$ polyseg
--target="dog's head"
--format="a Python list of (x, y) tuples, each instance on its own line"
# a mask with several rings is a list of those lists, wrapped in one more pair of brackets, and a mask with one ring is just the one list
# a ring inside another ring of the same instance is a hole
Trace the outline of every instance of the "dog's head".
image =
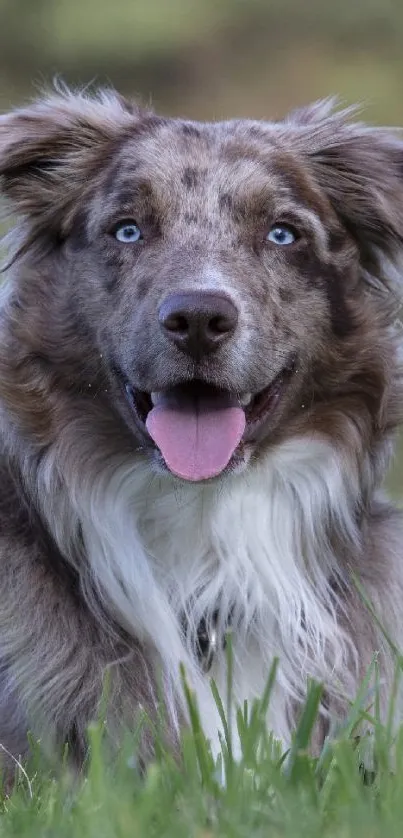
[(149, 458), (186, 480), (199, 481), (246, 465), (251, 458), (291, 431), (345, 433), (345, 420), (372, 439), (397, 421), (395, 384), (396, 361), (390, 335), (391, 297), (385, 265), (399, 257), (403, 234), (403, 143), (391, 133), (350, 122), (348, 113), (333, 113), (328, 102), (294, 113), (284, 122), (266, 123), (243, 120), (212, 124), (160, 118), (107, 92), (93, 98), (64, 92), (0, 118), (0, 169), (3, 191), (17, 215), (13, 331), (30, 365), (67, 395), (101, 401), (130, 432)]

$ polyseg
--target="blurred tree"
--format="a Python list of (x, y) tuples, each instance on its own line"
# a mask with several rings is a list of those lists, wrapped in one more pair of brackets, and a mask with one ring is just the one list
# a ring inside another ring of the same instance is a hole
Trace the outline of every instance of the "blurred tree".
[[(230, 109), (237, 97), (243, 108), (248, 90), (247, 106), (252, 111), (256, 104), (259, 112), (273, 100), (275, 109), (338, 90), (347, 98), (374, 99), (381, 113), (391, 108), (403, 67), (401, 44), (403, 32), (403, 3), (399, 0), (340, 0), (337, 4), (314, 0), (167, 0), (114, 0), (111, 4), (98, 0), (0, 0), (0, 65), (4, 106), (32, 90), (32, 82), (48, 81), (56, 72), (72, 83), (111, 80), (124, 91), (139, 93), (148, 98), (152, 91), (155, 102), (176, 109), (180, 101), (191, 107), (201, 102), (203, 110)], [(377, 81), (381, 77), (385, 94), (380, 97)], [(403, 111), (400, 94), (394, 105)]]

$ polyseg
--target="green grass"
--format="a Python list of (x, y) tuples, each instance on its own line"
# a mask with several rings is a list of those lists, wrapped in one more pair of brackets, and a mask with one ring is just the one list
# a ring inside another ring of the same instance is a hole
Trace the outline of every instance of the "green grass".
[[(264, 696), (252, 706), (239, 709), (237, 722), (242, 752), (241, 759), (235, 760), (232, 753), (232, 735), (221, 698), (215, 695), (225, 725), (221, 755), (214, 760), (208, 743), (202, 733), (194, 697), (185, 683), (192, 727), (183, 734), (180, 765), (159, 745), (155, 759), (143, 777), (135, 767), (135, 742), (128, 735), (117, 759), (112, 764), (104, 758), (104, 724), (92, 725), (89, 734), (91, 746), (86, 779), (75, 784), (66, 772), (55, 772), (37, 750), (30, 764), (18, 771), (18, 782), (10, 797), (4, 799), (0, 823), (0, 836), (54, 836), (58, 838), (151, 838), (156, 835), (177, 838), (228, 836), (232, 838), (270, 836), (315, 838), (401, 836), (403, 831), (403, 729), (393, 733), (391, 724), (379, 724), (376, 695), (368, 686), (379, 678), (375, 659), (343, 726), (330, 737), (318, 759), (310, 757), (308, 748), (321, 696), (321, 686), (312, 682), (289, 752), (284, 753), (269, 731), (265, 721), (275, 677), (275, 667), (270, 675)], [(363, 745), (372, 742), (374, 771), (362, 772)], [(370, 727), (370, 735), (358, 742), (357, 731), (363, 719)], [(396, 677), (400, 677), (402, 660), (397, 656)]]

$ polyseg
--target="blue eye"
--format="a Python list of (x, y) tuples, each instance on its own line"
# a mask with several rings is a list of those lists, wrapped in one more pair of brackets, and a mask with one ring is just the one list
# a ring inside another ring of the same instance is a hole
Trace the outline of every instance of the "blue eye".
[(140, 229), (135, 222), (130, 220), (120, 222), (115, 228), (113, 234), (119, 242), (130, 244), (135, 243), (142, 238), (142, 234)]
[(272, 227), (267, 235), (267, 240), (277, 245), (282, 246), (286, 246), (291, 244), (296, 241), (296, 236), (289, 226), (282, 224), (277, 224)]

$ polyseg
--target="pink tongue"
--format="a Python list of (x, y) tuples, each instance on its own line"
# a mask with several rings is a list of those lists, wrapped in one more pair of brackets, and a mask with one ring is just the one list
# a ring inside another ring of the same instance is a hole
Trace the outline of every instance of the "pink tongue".
[(168, 467), (173, 474), (190, 481), (199, 481), (217, 476), (226, 467), (241, 439), (245, 428), (245, 415), (243, 409), (233, 404), (230, 396), (223, 395), (218, 398), (212, 399), (195, 397), (182, 403), (171, 399), (161, 401), (149, 412), (146, 422), (148, 432), (160, 450)]

